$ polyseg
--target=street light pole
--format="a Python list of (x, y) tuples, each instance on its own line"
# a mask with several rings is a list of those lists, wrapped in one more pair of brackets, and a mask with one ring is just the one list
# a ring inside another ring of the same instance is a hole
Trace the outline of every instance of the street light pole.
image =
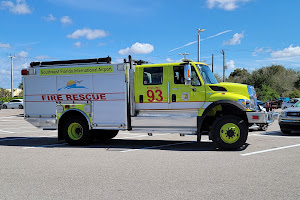
[(200, 62), (200, 33), (205, 31), (205, 29), (202, 29), (198, 28), (198, 62)]
[(13, 86), (13, 58), (14, 58), (16, 57), (11, 55), (9, 56), (11, 59), (11, 97), (13, 98), (14, 97)]

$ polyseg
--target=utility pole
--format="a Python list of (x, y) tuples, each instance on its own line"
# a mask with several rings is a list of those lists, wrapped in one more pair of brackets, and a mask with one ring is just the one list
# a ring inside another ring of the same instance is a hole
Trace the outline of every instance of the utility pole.
[(223, 82), (225, 82), (225, 54), (224, 50), (222, 50), (223, 58)]
[(179, 53), (179, 55), (183, 55), (184, 57), (184, 59), (186, 59), (186, 55), (189, 55), (189, 53)]
[(213, 73), (214, 61), (214, 54), (212, 54), (212, 71)]
[(9, 55), (11, 56), (7, 56), (11, 58), (11, 97), (13, 98), (14, 97), (13, 84), (13, 58), (15, 58), (15, 56)]
[(202, 29), (198, 28), (198, 62), (200, 62), (200, 33), (205, 31), (205, 29)]

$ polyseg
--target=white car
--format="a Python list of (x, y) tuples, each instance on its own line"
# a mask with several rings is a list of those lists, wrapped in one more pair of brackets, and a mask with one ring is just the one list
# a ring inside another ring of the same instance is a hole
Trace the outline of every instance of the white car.
[(295, 104), (296, 103), (300, 100), (300, 98), (292, 98), (294, 99), (290, 99), (290, 100), (286, 102), (282, 102), (281, 108), (284, 109), (288, 108)]
[(3, 103), (2, 108), (5, 109), (9, 108), (14, 109), (23, 109), (24, 107), (23, 103), (23, 99), (12, 99), (11, 101)]

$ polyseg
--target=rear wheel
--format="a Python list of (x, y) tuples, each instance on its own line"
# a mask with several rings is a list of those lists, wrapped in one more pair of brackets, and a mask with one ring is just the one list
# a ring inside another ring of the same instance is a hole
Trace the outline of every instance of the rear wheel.
[(7, 109), (7, 106), (5, 105), (3, 105), (3, 109)]
[(64, 124), (62, 129), (65, 140), (71, 145), (85, 145), (91, 142), (92, 141), (92, 137), (90, 131), (89, 133), (89, 128), (87, 122), (81, 118), (79, 117), (72, 117), (74, 118), (69, 118)]
[(23, 105), (19, 105), (19, 109), (23, 109)]
[(248, 128), (245, 122), (241, 118), (234, 116), (230, 115), (228, 116), (224, 116), (217, 119), (215, 121), (212, 125), (211, 132), (212, 139), (219, 149), (226, 150), (236, 150), (243, 146), (245, 143), (247, 139), (248, 133)]
[(95, 139), (102, 141), (106, 141), (111, 139), (115, 137), (118, 133), (120, 131), (116, 130), (100, 130), (94, 129), (90, 131)]

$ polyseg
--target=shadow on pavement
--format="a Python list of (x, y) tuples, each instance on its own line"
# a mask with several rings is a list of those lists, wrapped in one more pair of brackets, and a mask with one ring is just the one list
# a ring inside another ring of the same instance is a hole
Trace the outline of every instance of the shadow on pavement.
[[(90, 145), (82, 146), (72, 146), (68, 144), (63, 141), (57, 141), (57, 138), (51, 137), (8, 137), (0, 139), (0, 146), (13, 146), (33, 148), (94, 148), (105, 149), (108, 151), (122, 151), (142, 149), (168, 150), (173, 151), (219, 151), (211, 141), (205, 141), (198, 143), (195, 141), (189, 141), (157, 140), (143, 140), (121, 139), (113, 139), (105, 142), (99, 141), (93, 141)], [(247, 148), (248, 144), (246, 144), (238, 151), (242, 151)]]
[(300, 131), (290, 132), (292, 133), (286, 134), (285, 134), (280, 131), (273, 131), (267, 132), (268, 131), (261, 133), (258, 134), (263, 135), (278, 136), (292, 137), (299, 136), (300, 136)]

